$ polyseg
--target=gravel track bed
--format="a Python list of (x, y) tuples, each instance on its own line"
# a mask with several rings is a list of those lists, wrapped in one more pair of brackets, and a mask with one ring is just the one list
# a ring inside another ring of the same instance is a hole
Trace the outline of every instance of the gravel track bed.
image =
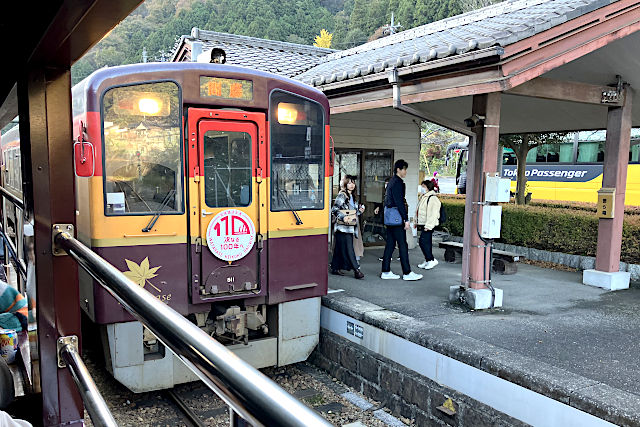
[[(361, 394), (341, 383), (313, 365), (304, 362), (282, 368), (268, 368), (260, 370), (275, 381), (286, 390), (323, 415), (328, 421), (337, 426), (358, 422), (370, 427), (387, 426), (384, 422), (374, 416), (373, 411), (379, 409), (379, 403), (369, 400), (374, 406), (365, 412), (340, 395), (350, 391), (363, 398)], [(93, 378), (106, 401), (116, 421), (119, 426), (192, 426), (174, 403), (163, 391), (134, 394), (112, 378), (105, 368), (96, 363), (94, 353), (87, 351), (83, 358)], [(194, 382), (177, 386), (172, 390), (197, 414), (207, 426), (229, 426), (228, 407), (212, 392), (200, 382)], [(85, 420), (86, 425), (93, 426), (86, 411)], [(410, 420), (402, 419), (404, 423), (411, 424)]]

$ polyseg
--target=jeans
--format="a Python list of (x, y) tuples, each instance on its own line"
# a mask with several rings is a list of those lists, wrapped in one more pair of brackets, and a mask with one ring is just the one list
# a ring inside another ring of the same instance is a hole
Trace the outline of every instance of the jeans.
[(403, 225), (397, 226), (387, 226), (386, 241), (382, 264), (382, 272), (390, 272), (390, 263), (397, 242), (403, 274), (409, 274), (411, 271), (408, 254), (408, 247), (406, 239), (406, 232)]
[(421, 233), (419, 240), (419, 245), (422, 251), (426, 261), (431, 261), (435, 259), (432, 253), (432, 238), (433, 230), (428, 230), (424, 229)]

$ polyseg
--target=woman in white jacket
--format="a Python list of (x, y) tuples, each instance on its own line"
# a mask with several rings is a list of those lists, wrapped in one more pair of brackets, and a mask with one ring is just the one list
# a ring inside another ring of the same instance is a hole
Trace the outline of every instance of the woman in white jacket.
[(431, 269), (439, 263), (434, 257), (432, 251), (432, 239), (433, 229), (439, 224), (441, 203), (436, 194), (435, 189), (435, 183), (431, 180), (424, 180), (421, 185), (425, 192), (420, 196), (416, 214), (418, 229), (421, 233), (419, 240), (419, 245), (425, 258), (424, 262), (418, 265), (419, 268), (427, 269)]

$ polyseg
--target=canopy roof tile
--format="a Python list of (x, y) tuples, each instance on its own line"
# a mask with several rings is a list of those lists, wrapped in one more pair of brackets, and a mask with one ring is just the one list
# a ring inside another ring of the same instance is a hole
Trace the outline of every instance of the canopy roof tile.
[(320, 86), (330, 82), (346, 80), (381, 71), (390, 67), (404, 67), (494, 46), (505, 47), (614, 2), (609, 0), (518, 0), (504, 2), (408, 30), (343, 51), (337, 51), (322, 57), (318, 64), (298, 74), (295, 78), (315, 86)]

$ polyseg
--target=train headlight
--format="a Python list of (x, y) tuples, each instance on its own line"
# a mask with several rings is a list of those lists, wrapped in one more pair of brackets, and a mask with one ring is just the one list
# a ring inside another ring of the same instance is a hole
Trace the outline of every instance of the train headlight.
[(292, 125), (298, 125), (307, 124), (307, 117), (304, 111), (302, 106), (297, 104), (291, 103), (279, 103), (277, 108), (278, 120), (279, 124)]
[(150, 98), (141, 98), (138, 103), (139, 110), (141, 114), (152, 115), (156, 115), (161, 110), (161, 106), (160, 102), (156, 99)]

